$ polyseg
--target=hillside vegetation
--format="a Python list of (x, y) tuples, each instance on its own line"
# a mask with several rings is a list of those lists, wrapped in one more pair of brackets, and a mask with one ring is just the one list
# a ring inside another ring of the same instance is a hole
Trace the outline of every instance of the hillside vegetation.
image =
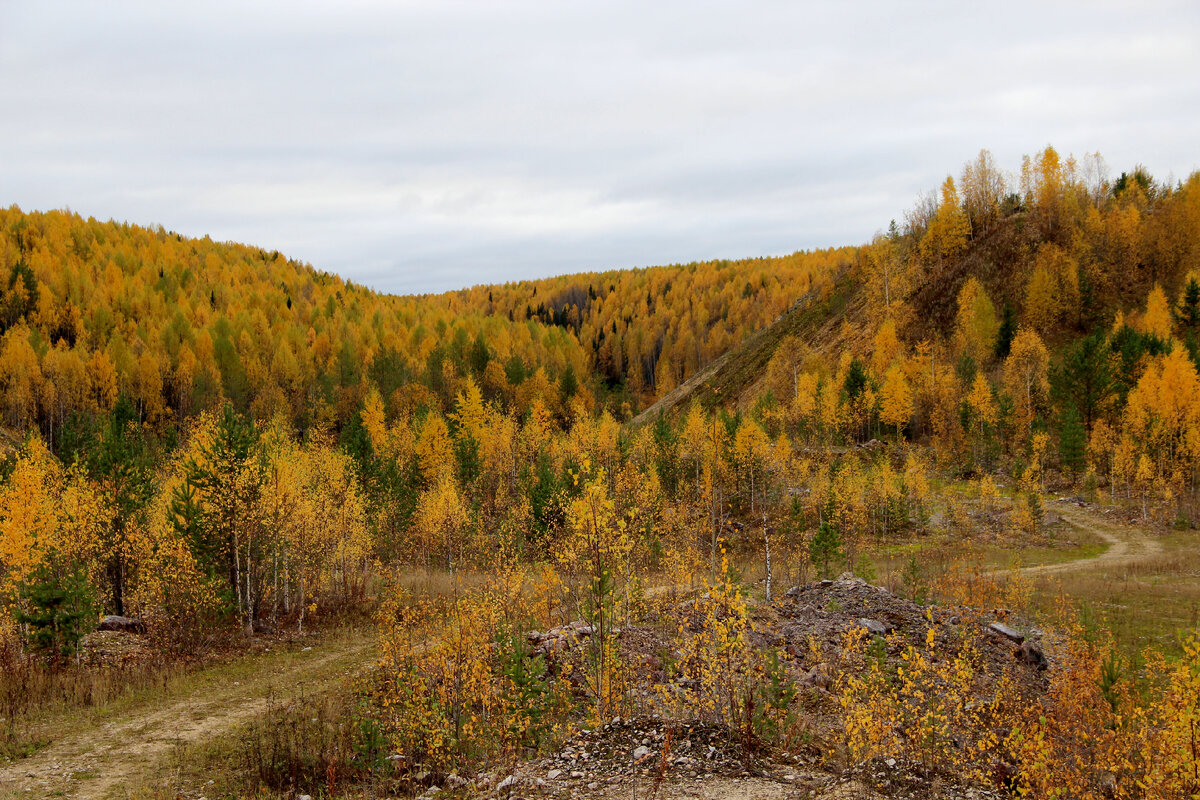
[[(0, 658), (10, 676), (87, 670), (80, 653), (99, 613), (122, 614), (159, 658), (184, 661), (226, 646), (368, 616), (378, 628), (381, 657), (369, 680), (314, 756), (305, 740), (257, 742), (242, 752), (271, 753), (234, 781), (237, 790), (297, 793), (325, 781), (416, 793), (433, 782), (466, 792), (486, 788), (488, 770), (554, 750), (572, 730), (631, 715), (698, 725), (750, 760), (805, 757), (822, 776), (850, 775), (879, 759), (899, 759), (925, 786), (978, 787), (1042, 796), (1062, 785), (1072, 797), (1184, 797), (1199, 790), (1192, 712), (1200, 698), (1198, 646), (1189, 638), (1133, 667), (1124, 654), (1146, 641), (1118, 641), (1066, 598), (1040, 613), (1024, 584), (936, 556), (973, 547), (1066, 549), (1047, 510), (1048, 491), (1078, 494), (1103, 542), (1123, 542), (1097, 514), (1124, 514), (1152, 532), (1194, 528), (1200, 515), (1200, 174), (1167, 186), (1137, 168), (1109, 181), (1099, 156), (1065, 160), (1049, 147), (1007, 177), (985, 152), (867, 245), (774, 258), (568, 276), (419, 297), (384, 296), (262, 250), (55, 213), (0, 212), (0, 405), (17, 440), (0, 473)], [(23, 752), (37, 708), (18, 678), (1, 677), (7, 752)], [(779, 600), (784, 587), (854, 571), (874, 581), (883, 568), (888, 592), (849, 578)], [(1052, 632), (1020, 649), (989, 624), (995, 618)], [(273, 729), (303, 730), (306, 710), (283, 709)], [(860, 625), (875, 610), (893, 609), (902, 625)]]

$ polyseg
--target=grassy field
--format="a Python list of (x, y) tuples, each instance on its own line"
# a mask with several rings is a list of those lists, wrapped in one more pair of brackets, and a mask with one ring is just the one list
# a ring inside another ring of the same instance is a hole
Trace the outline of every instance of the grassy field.
[(1044, 609), (1048, 609), (1064, 595), (1073, 599), (1080, 607), (1086, 621), (1111, 630), (1118, 644), (1130, 655), (1135, 655), (1149, 646), (1171, 653), (1178, 652), (1180, 636), (1196, 631), (1200, 618), (1200, 533), (1193, 531), (1173, 531), (1155, 536), (1162, 547), (1161, 551), (1134, 562), (1110, 568), (1085, 569), (1035, 580), (1035, 601)]

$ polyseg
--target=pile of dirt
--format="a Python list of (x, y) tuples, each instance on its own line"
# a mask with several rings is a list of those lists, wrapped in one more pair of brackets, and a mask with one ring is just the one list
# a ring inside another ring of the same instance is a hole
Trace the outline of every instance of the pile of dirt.
[(629, 719), (615, 718), (598, 728), (581, 730), (569, 738), (555, 753), (527, 764), (498, 782), (490, 794), (495, 797), (548, 797), (621, 798), (646, 795), (677, 796), (679, 784), (719, 780), (761, 785), (774, 784), (794, 791), (815, 788), (832, 783), (831, 776), (748, 749), (726, 728), (716, 725), (648, 717)]
[(954, 652), (968, 636), (981, 643), (981, 657), (989, 672), (997, 676), (1017, 662), (1027, 668), (1020, 674), (1026, 679), (1041, 684), (1050, 661), (1041, 644), (1042, 632), (1003, 609), (984, 611), (966, 608), (923, 606), (846, 573), (837, 580), (826, 580), (789, 589), (783, 601), (773, 608), (775, 618), (759, 629), (765, 643), (781, 649), (808, 668), (839, 662), (847, 633), (860, 628), (868, 638), (879, 636), (885, 641), (887, 657), (895, 657), (909, 647), (925, 648), (929, 631), (933, 629), (935, 646)]
[[(699, 798), (882, 798), (957, 800), (986, 800), (1007, 796), (1000, 779), (990, 786), (961, 785), (935, 766), (893, 758), (876, 758), (849, 764), (841, 740), (842, 721), (835, 693), (840, 671), (862, 664), (846, 654), (847, 634), (858, 630), (874, 644), (876, 656), (895, 663), (909, 646), (925, 651), (931, 645), (947, 656), (971, 640), (986, 676), (1011, 675), (1035, 694), (1045, 689), (1047, 670), (1053, 669), (1053, 653), (1043, 653), (1041, 633), (1004, 609), (977, 611), (965, 608), (923, 606), (848, 574), (791, 589), (777, 603), (752, 605), (754, 646), (784, 652), (789, 675), (800, 688), (805, 742), (795, 741), (788, 752), (741, 740), (735, 731), (716, 725), (646, 716), (629, 719), (615, 718), (598, 727), (577, 732), (552, 753), (508, 772), (481, 777), (474, 785), (477, 796), (496, 798), (556, 797), (601, 800), (620, 797)], [(623, 659), (644, 682), (667, 680), (659, 658), (668, 657), (678, 645), (671, 634), (697, 623), (700, 598), (680, 602), (668, 610), (663, 626), (627, 627), (618, 636)], [(530, 641), (553, 662), (576, 654), (591, 631), (571, 624), (560, 630), (530, 635)]]

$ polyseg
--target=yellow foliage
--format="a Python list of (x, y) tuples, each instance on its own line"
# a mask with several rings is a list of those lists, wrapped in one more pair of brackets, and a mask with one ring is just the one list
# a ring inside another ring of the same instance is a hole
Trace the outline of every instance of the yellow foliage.
[(914, 411), (913, 394), (901, 368), (896, 364), (887, 370), (881, 392), (880, 419), (886, 424), (895, 426), (898, 431), (906, 426)]
[(15, 600), (15, 588), (39, 565), (52, 556), (86, 567), (95, 583), (100, 580), (102, 567), (100, 545), (112, 518), (112, 509), (94, 484), (76, 467), (64, 470), (50, 453), (40, 438), (33, 436), (17, 456), (11, 475), (0, 486), (0, 608), (8, 608)]
[(1170, 304), (1165, 293), (1160, 285), (1155, 284), (1147, 298), (1145, 311), (1142, 318), (1141, 327), (1143, 332), (1156, 336), (1165, 341), (1170, 341), (1172, 333), (1172, 321)]
[(960, 354), (968, 355), (978, 363), (982, 364), (991, 358), (999, 325), (995, 308), (981, 283), (973, 275), (965, 283), (959, 293), (957, 300), (957, 313), (953, 337), (955, 350)]
[(1022, 327), (1012, 342), (1010, 353), (1004, 364), (1004, 383), (1015, 402), (1015, 422), (1017, 427), (1027, 434), (1038, 410), (1048, 401), (1049, 387), (1048, 375), (1049, 367), (1049, 354), (1041, 339), (1034, 330)]
[(1025, 314), (1028, 324), (1036, 330), (1045, 332), (1057, 325), (1067, 322), (1072, 314), (1077, 314), (1080, 300), (1079, 291), (1078, 264), (1065, 251), (1053, 244), (1045, 244), (1039, 250), (1027, 283), (1025, 299)]
[(443, 559), (448, 570), (454, 572), (465, 544), (464, 539), (470, 516), (457, 485), (450, 475), (443, 473), (432, 487), (422, 494), (418, 506), (415, 523), (422, 546), (422, 551), (427, 557), (432, 556)]
[(420, 468), (426, 482), (433, 484), (451, 474), (454, 467), (454, 456), (451, 439), (445, 421), (440, 414), (431, 411), (426, 416), (420, 427), (415, 446)]

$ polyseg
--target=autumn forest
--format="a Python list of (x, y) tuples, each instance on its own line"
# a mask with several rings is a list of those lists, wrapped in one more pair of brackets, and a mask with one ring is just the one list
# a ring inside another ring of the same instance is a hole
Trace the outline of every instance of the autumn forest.
[[(631, 718), (654, 729), (619, 796), (640, 796), (687, 775), (688, 742), (703, 734), (740, 766), (727, 775), (812, 793), (761, 796), (965, 797), (1186, 798), (1199, 792), (1200, 641), (1192, 636), (1200, 606), (1194, 556), (1200, 508), (1200, 173), (1167, 182), (1132, 164), (1112, 171), (1098, 152), (1069, 157), (1049, 146), (1014, 165), (998, 165), (986, 149), (865, 243), (775, 257), (576, 274), (416, 296), (385, 295), (266, 249), (56, 211), (0, 210), (0, 698), (0, 777), (50, 747), (61, 720), (153, 686), (257, 657), (257, 649), (318, 648), (339, 630), (364, 630), (369, 654), (348, 682), (230, 731), (219, 796), (477, 796), (592, 791), (589, 769), (554, 762), (592, 731), (622, 732)], [(1096, 587), (1103, 563), (1129, 577), (1164, 569), (1171, 596), (1139, 617)], [(123, 797), (193, 797), (195, 753), (171, 769), (169, 786), (146, 778)], [(103, 618), (132, 652), (114, 661), (94, 632)], [(911, 795), (872, 776), (881, 763), (919, 788)], [(836, 781), (857, 783), (859, 795), (833, 794)]]

